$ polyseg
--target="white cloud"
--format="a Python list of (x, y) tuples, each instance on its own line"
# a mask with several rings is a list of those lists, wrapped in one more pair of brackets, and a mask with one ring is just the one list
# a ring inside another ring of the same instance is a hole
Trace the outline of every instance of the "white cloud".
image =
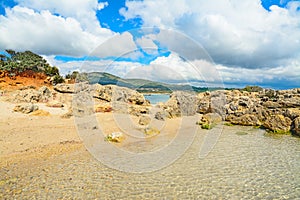
[[(162, 0), (158, 2), (153, 0), (146, 1), (127, 1), (126, 5), (129, 9), (120, 11), (126, 18), (141, 17), (145, 26), (151, 26), (169, 28), (181, 31), (204, 46), (216, 63), (235, 67), (238, 66), (249, 68), (272, 67), (277, 67), (288, 63), (286, 61), (291, 58), (296, 59), (300, 51), (300, 30), (299, 26), (300, 22), (300, 12), (296, 9), (300, 7), (300, 2), (293, 1), (288, 4), (287, 8), (281, 8), (277, 6), (270, 6), (271, 12), (266, 11), (262, 6), (260, 0), (232, 0), (234, 1), (222, 0), (218, 1), (192, 0), (187, 1), (181, 0), (175, 0), (171, 3), (166, 0)], [(164, 40), (169, 40), (173, 46), (177, 46), (177, 53), (185, 44), (179, 40), (171, 42), (166, 36)]]
[(102, 10), (103, 9), (109, 5), (108, 2), (99, 2), (97, 6), (98, 11), (99, 10)]
[(92, 53), (91, 55), (101, 57), (121, 57), (121, 56), (125, 58), (137, 59), (141, 54), (138, 50), (136, 45), (134, 41), (133, 42), (133, 37), (129, 32), (125, 32), (121, 34), (116, 34), (115, 36), (110, 38), (97, 47)]
[(95, 34), (100, 31), (101, 34), (101, 29), (98, 21), (96, 17), (96, 12), (101, 4), (98, 4), (97, 0), (55, 0), (46, 1), (36, 0), (15, 0), (21, 6), (29, 8), (39, 12), (47, 9), (51, 13), (55, 13), (65, 18), (73, 18), (77, 20), (81, 25), (85, 29)]
[(29, 49), (37, 53), (48, 55), (54, 54), (73, 55), (83, 55), (88, 53), (108, 37), (112, 36), (112, 32), (106, 29), (101, 29), (101, 34), (96, 35), (84, 30), (76, 19), (70, 17), (66, 18), (53, 15), (48, 11), (35, 12), (34, 10), (25, 7), (15, 6), (14, 8), (6, 10), (6, 16), (0, 16), (0, 33), (1, 31), (0, 40), (0, 49), (6, 49), (8, 48), (18, 50), (27, 50)]
[(151, 54), (156, 54), (158, 49), (157, 45), (155, 44), (151, 38), (143, 36), (143, 37), (136, 39), (136, 41), (137, 45), (141, 47), (146, 53)]

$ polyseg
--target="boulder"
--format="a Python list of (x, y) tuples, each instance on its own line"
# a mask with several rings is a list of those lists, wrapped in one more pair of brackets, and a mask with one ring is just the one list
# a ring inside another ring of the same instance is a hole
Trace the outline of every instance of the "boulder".
[(298, 117), (294, 119), (292, 127), (292, 132), (295, 136), (296, 135), (300, 137), (300, 117)]
[(58, 84), (54, 86), (54, 90), (61, 93), (74, 93), (75, 91), (75, 86), (74, 84), (70, 84), (60, 83), (62, 84)]
[(93, 97), (96, 98), (109, 102), (113, 101), (116, 102), (122, 102), (129, 103), (135, 105), (149, 105), (149, 102), (146, 101), (143, 95), (136, 91), (128, 88), (116, 86), (114, 85), (107, 85), (103, 86), (99, 84), (95, 84), (93, 87), (94, 89)]
[(189, 116), (195, 115), (197, 110), (197, 96), (192, 93), (179, 91), (177, 92), (173, 92), (171, 95), (170, 99), (164, 104), (163, 109), (167, 112), (169, 117)]
[(38, 101), (46, 102), (52, 97), (52, 93), (50, 89), (48, 87), (44, 86), (43, 86), (37, 91), (39, 91), (41, 95), (41, 99)]
[(245, 114), (247, 115), (243, 115), (239, 117), (238, 117), (234, 115), (230, 115), (226, 117), (226, 121), (228, 121), (233, 124), (237, 125), (250, 126), (260, 126), (261, 124), (261, 123), (257, 116), (252, 114)]
[(287, 109), (286, 110), (284, 115), (286, 115), (284, 116), (291, 118), (289, 119), (293, 120), (298, 117), (300, 117), (300, 108), (289, 108)]
[(26, 102), (27, 103), (36, 103), (40, 101), (41, 97), (41, 93), (39, 91), (32, 89), (29, 89), (25, 90), (18, 91), (13, 95), (13, 99), (12, 101), (16, 103)]
[(128, 88), (123, 87), (113, 86), (112, 89), (112, 101), (120, 102), (124, 102), (129, 103), (135, 105), (147, 105), (147, 101), (145, 99), (143, 95), (136, 91)]
[(151, 118), (149, 116), (145, 115), (141, 115), (138, 122), (140, 125), (147, 125), (151, 122)]
[(12, 97), (11, 101), (16, 103), (20, 103), (24, 102), (28, 103), (47, 102), (52, 97), (52, 93), (49, 88), (48, 89), (45, 85), (38, 90), (36, 90), (31, 87), (27, 87), (17, 91), (12, 95)]
[(203, 125), (205, 124), (209, 125), (216, 124), (222, 121), (222, 117), (217, 113), (208, 113), (204, 115), (203, 115), (200, 121), (196, 123), (199, 125)]
[(112, 90), (113, 86), (109, 85), (103, 86), (99, 84), (95, 84), (94, 87), (94, 92), (93, 97), (96, 98), (109, 102), (111, 102), (112, 98)]
[(28, 114), (39, 109), (38, 106), (30, 103), (31, 104), (24, 104), (15, 106), (14, 110), (13, 108), (14, 112), (20, 112), (26, 114)]
[(298, 97), (291, 97), (293, 98), (284, 99), (280, 101), (280, 104), (283, 106), (281, 107), (290, 108), (299, 108), (300, 106), (300, 98)]
[(292, 120), (289, 118), (282, 115), (271, 115), (271, 116), (267, 118), (265, 122), (263, 124), (264, 127), (274, 132), (275, 133), (286, 133), (290, 131), (291, 129)]
[(213, 91), (211, 94), (211, 101), (210, 112), (214, 113), (218, 113), (222, 118), (223, 120), (225, 119), (226, 111), (225, 107), (226, 103), (226, 98), (225, 91), (219, 90), (217, 91)]
[(82, 90), (74, 94), (73, 100), (72, 103), (73, 115), (77, 117), (80, 117), (92, 115), (95, 113), (94, 110), (94, 104), (93, 99), (89, 92), (87, 91)]
[(128, 108), (128, 113), (132, 115), (139, 116), (143, 114), (149, 114), (149, 108), (145, 106), (135, 105), (130, 105)]
[(267, 102), (263, 102), (262, 105), (267, 108), (271, 108), (271, 109), (283, 107), (277, 102), (269, 101), (265, 101)]
[(267, 97), (269, 99), (276, 99), (278, 95), (278, 92), (276, 90), (270, 89), (263, 89), (259, 94), (259, 95), (261, 98), (265, 98)]
[(165, 119), (165, 114), (160, 111), (158, 111), (157, 113), (156, 111), (154, 118), (158, 120), (164, 121)]
[(251, 99), (247, 96), (241, 96), (238, 101), (238, 105), (241, 106), (249, 108), (250, 107), (252, 103)]

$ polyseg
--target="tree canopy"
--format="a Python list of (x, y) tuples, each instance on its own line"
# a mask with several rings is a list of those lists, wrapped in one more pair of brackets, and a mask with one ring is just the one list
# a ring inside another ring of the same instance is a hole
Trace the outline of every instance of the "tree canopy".
[(49, 76), (52, 76), (59, 75), (59, 71), (57, 67), (53, 66), (52, 66), (41, 56), (34, 53), (30, 51), (19, 52), (13, 51), (15, 50), (7, 49), (9, 50), (4, 50), (6, 51), (8, 55), (4, 54), (0, 54), (0, 70), (9, 72), (10, 73), (19, 73), (23, 72), (27, 70), (31, 70), (35, 72), (40, 72), (44, 73)]

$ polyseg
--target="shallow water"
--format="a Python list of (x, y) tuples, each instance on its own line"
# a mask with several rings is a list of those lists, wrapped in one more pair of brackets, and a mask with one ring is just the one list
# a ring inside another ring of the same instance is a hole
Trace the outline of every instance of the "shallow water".
[(145, 99), (149, 100), (152, 105), (154, 105), (160, 102), (165, 102), (170, 98), (170, 94), (144, 94)]
[(223, 131), (211, 152), (203, 159), (198, 158), (200, 147), (206, 135), (211, 131), (218, 131), (218, 127), (209, 131), (205, 130), (199, 130), (190, 148), (176, 161), (171, 165), (154, 172), (137, 174), (127, 173), (111, 169), (98, 162), (85, 151), (81, 151), (68, 155), (58, 156), (49, 161), (41, 162), (36, 169), (23, 169), (22, 174), (17, 176), (21, 179), (13, 186), (22, 191), (17, 198), (37, 197), (46, 198), (81, 198), (90, 199), (94, 198), (103, 199), (296, 199), (300, 197), (300, 139), (286, 135), (277, 137), (266, 135), (263, 130), (237, 126), (231, 127), (225, 126)]

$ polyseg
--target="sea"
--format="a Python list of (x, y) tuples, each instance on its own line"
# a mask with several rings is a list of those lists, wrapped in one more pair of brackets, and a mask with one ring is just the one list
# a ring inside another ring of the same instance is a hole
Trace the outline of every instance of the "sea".
[(160, 102), (165, 102), (169, 100), (170, 96), (170, 94), (144, 94), (145, 99), (149, 100), (152, 105), (154, 105)]

